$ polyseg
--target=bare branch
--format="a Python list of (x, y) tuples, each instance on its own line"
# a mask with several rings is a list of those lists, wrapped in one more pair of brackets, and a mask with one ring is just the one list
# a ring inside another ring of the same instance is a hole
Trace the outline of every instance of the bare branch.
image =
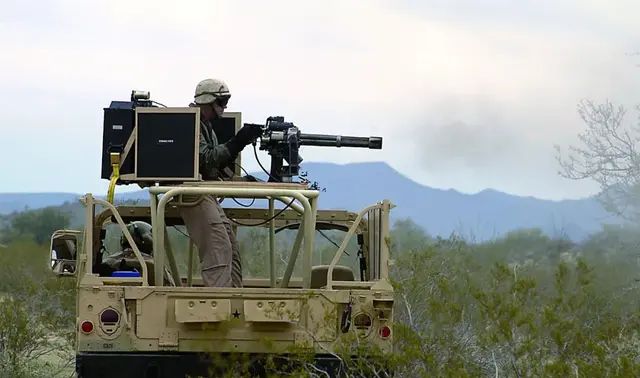
[[(583, 100), (578, 105), (578, 113), (586, 126), (586, 130), (578, 135), (580, 146), (569, 146), (568, 151), (565, 156), (560, 147), (556, 146), (556, 159), (560, 167), (559, 174), (563, 177), (575, 180), (591, 179), (600, 185), (601, 191), (599, 199), (607, 210), (613, 213), (629, 219), (636, 219), (640, 217), (640, 156), (637, 150), (637, 145), (640, 140), (640, 127), (625, 127), (623, 122), (627, 111), (621, 106), (614, 106), (611, 102), (607, 101), (601, 104), (597, 104), (589, 100)], [(640, 112), (640, 107), (636, 109)]]

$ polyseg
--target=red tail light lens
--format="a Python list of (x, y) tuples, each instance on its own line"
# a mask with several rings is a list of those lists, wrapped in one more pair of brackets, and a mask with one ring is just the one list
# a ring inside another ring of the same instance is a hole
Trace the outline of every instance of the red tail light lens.
[(82, 321), (81, 328), (82, 332), (86, 333), (87, 334), (91, 333), (93, 331), (94, 327), (93, 323), (90, 321), (84, 321), (83, 323)]
[(385, 325), (386, 326), (382, 326), (379, 330), (379, 334), (381, 338), (386, 339), (390, 337), (391, 335), (391, 329), (390, 327)]

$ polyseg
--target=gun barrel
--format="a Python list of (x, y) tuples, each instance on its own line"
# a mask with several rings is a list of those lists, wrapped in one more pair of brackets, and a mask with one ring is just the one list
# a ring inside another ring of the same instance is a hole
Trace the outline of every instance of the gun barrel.
[(382, 137), (364, 137), (346, 136), (334, 135), (312, 134), (306, 134), (302, 133), (300, 136), (300, 145), (313, 146), (342, 147), (353, 147), (373, 149), (382, 149)]

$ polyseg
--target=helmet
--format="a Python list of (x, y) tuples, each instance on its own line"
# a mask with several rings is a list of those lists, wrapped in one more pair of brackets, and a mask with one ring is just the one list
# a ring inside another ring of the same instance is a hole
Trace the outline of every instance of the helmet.
[[(140, 221), (135, 221), (127, 224), (127, 229), (131, 235), (135, 243), (141, 252), (151, 255), (153, 251), (152, 226), (146, 222)], [(120, 243), (123, 250), (131, 247), (124, 234), (120, 238)]]
[(196, 104), (207, 104), (212, 103), (218, 98), (225, 98), (227, 99), (231, 97), (231, 94), (229, 90), (227, 85), (221, 80), (215, 79), (205, 79), (198, 83), (196, 87), (194, 98)]

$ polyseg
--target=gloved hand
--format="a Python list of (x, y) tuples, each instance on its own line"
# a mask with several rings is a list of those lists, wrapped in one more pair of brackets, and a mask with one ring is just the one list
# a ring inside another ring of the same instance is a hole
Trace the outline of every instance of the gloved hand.
[(250, 124), (245, 124), (238, 132), (235, 136), (241, 144), (247, 145), (257, 138), (262, 135), (262, 129), (260, 125)]
[(232, 154), (238, 154), (245, 146), (249, 144), (263, 134), (260, 125), (249, 124), (245, 124), (236, 134), (236, 135), (227, 142), (227, 146)]

